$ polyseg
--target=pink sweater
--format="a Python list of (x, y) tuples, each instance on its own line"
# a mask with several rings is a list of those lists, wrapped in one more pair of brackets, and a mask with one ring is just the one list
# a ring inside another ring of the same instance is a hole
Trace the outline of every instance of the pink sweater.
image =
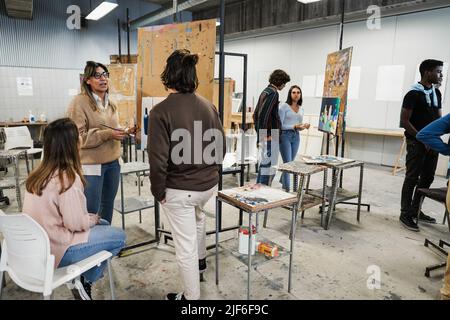
[(78, 175), (75, 181), (71, 188), (59, 195), (60, 183), (56, 175), (48, 184), (40, 196), (26, 192), (24, 199), (23, 212), (29, 215), (42, 226), (47, 233), (50, 240), (51, 252), (55, 257), (55, 268), (58, 266), (67, 249), (71, 246), (82, 243), (86, 243), (88, 239), (90, 227), (95, 224), (95, 220), (94, 215), (87, 213), (86, 199), (83, 190), (83, 185)]

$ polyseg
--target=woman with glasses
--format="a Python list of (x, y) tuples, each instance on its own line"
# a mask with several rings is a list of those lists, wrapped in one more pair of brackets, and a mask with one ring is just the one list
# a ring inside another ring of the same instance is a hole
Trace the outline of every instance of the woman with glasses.
[[(304, 112), (302, 108), (302, 92), (299, 86), (293, 84), (288, 93), (287, 101), (279, 107), (279, 115), (281, 123), (280, 152), (284, 163), (294, 161), (300, 145), (300, 136), (299, 131), (310, 128), (310, 124), (307, 123), (303, 124), (303, 118)], [(284, 171), (280, 179), (283, 189), (289, 192), (290, 188), (290, 175)]]
[(68, 108), (67, 114), (77, 125), (81, 138), (80, 155), (84, 177), (87, 183), (84, 192), (87, 199), (87, 207), (89, 212), (96, 213), (103, 219), (111, 223), (112, 219), (114, 201), (118, 188), (120, 173), (119, 157), (121, 153), (120, 142), (127, 134), (126, 130), (119, 129), (119, 121), (117, 107), (108, 97), (109, 81), (108, 69), (103, 64), (92, 61), (88, 61), (85, 67), (80, 94), (74, 97)]

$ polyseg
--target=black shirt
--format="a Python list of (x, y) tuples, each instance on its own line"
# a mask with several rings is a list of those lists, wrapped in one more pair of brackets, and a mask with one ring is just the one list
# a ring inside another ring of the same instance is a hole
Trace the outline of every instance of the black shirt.
[[(410, 119), (411, 123), (417, 131), (419, 131), (430, 123), (439, 118), (440, 118), (440, 111), (442, 106), (441, 97), (441, 93), (439, 89), (435, 89), (436, 95), (437, 95), (438, 105), (437, 107), (433, 106), (433, 102), (434, 98), (432, 93), (430, 96), (431, 100), (431, 106), (427, 103), (426, 96), (423, 92), (412, 90), (407, 93), (404, 98), (402, 108), (408, 109), (412, 109), (412, 113)], [(410, 139), (416, 139), (408, 133), (407, 133), (405, 129), (405, 136)], [(431, 88), (425, 88), (427, 90)]]

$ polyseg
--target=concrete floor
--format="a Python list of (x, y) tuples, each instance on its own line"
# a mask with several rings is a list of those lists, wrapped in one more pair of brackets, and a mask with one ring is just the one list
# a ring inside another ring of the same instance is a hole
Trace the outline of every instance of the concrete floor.
[[(371, 204), (371, 212), (362, 211), (360, 224), (356, 220), (356, 206), (339, 205), (329, 231), (321, 228), (317, 206), (307, 211), (304, 220), (299, 220), (296, 234), (291, 293), (287, 292), (289, 256), (265, 263), (252, 272), (252, 299), (280, 299), (284, 300), (307, 299), (389, 299), (438, 299), (444, 270), (433, 271), (430, 278), (424, 277), (425, 267), (443, 261), (438, 255), (423, 246), (424, 238), (450, 240), (447, 226), (440, 224), (420, 224), (421, 231), (417, 233), (406, 230), (398, 222), (400, 195), (404, 175), (391, 176), (390, 168), (366, 165), (364, 177), (363, 202)], [(173, 245), (169, 242), (151, 245), (137, 249), (130, 255), (112, 260), (117, 299), (163, 299), (168, 292), (176, 292), (182, 289), (176, 264)], [(247, 291), (247, 267), (224, 249), (220, 254), (220, 285), (215, 286), (215, 270), (214, 249), (208, 251), (208, 269), (205, 274), (205, 281), (201, 283), (202, 299), (245, 299)], [(143, 223), (139, 223), (138, 212), (126, 215), (127, 242), (130, 244), (154, 238), (154, 222), (153, 209), (143, 211)], [(289, 246), (290, 211), (279, 209), (269, 212), (268, 228), (260, 230), (261, 234), (285, 247)], [(2, 299), (41, 299), (40, 295), (28, 292), (19, 288), (8, 277)], [(422, 210), (442, 222), (444, 206), (427, 199)], [(106, 276), (93, 287), (93, 299), (109, 299), (109, 286)], [(224, 227), (236, 225), (238, 220), (238, 210), (224, 204), (223, 215)], [(344, 187), (356, 191), (358, 184), (358, 169), (348, 169), (344, 176)], [(380, 269), (380, 289), (369, 289), (367, 284), (372, 266)], [(214, 230), (214, 202), (212, 198), (206, 206), (208, 230)], [(74, 299), (65, 286), (54, 291), (54, 299)], [(134, 176), (126, 176), (126, 195), (137, 193)], [(237, 178), (227, 174), (224, 178), (224, 189), (239, 185)], [(236, 237), (237, 230), (220, 234), (221, 241)], [(311, 187), (320, 187), (322, 177), (317, 174), (311, 181)], [(437, 176), (433, 186), (440, 187), (445, 186), (446, 180)], [(121, 215), (116, 212), (112, 224), (121, 227)], [(7, 212), (17, 211), (17, 203), (13, 200), (11, 206), (2, 209)], [(150, 194), (148, 177), (144, 180), (143, 194)], [(214, 235), (207, 238), (207, 244), (214, 244)], [(167, 229), (169, 227), (162, 212), (162, 222)], [(273, 187), (280, 187), (277, 174)], [(6, 191), (10, 198), (14, 200), (14, 192)], [(253, 182), (256, 176), (250, 175)]]

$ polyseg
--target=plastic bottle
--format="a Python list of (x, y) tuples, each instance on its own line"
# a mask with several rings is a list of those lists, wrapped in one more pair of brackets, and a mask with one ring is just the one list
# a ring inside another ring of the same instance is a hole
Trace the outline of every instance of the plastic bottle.
[(41, 112), (40, 119), (38, 119), (42, 122), (46, 122), (47, 118), (46, 120), (46, 116), (44, 112), (42, 114)]
[(35, 123), (36, 119), (35, 121), (35, 117), (32, 113), (30, 109), (29, 112), (29, 122), (31, 123)]
[(144, 119), (144, 134), (147, 135), (148, 135), (148, 110), (149, 109), (145, 108), (144, 116), (143, 121)]

